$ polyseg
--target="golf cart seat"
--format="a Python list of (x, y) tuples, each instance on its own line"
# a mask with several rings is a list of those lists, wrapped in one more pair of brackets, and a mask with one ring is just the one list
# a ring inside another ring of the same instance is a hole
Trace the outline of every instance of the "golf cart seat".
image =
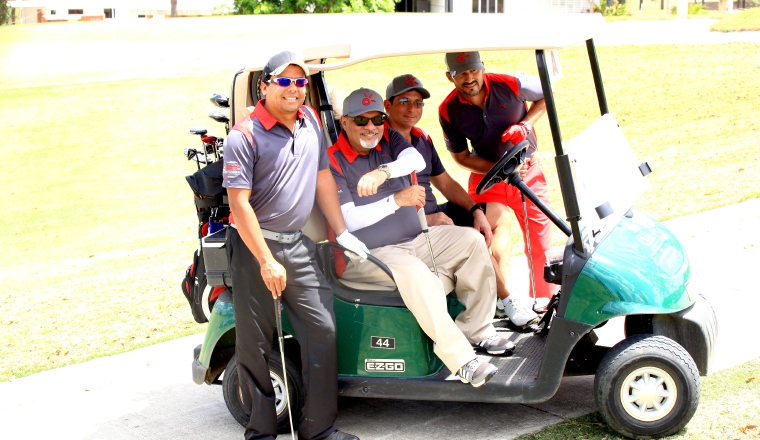
[(368, 260), (361, 264), (373, 264), (378, 266), (380, 270), (388, 274), (389, 280), (393, 285), (392, 287), (384, 285), (346, 280), (340, 277), (335, 264), (338, 258), (344, 258), (334, 252), (342, 250), (341, 246), (336, 243), (328, 241), (328, 228), (326, 220), (319, 207), (315, 204), (309, 219), (303, 230), (305, 235), (318, 244), (318, 263), (328, 282), (333, 289), (336, 296), (350, 303), (385, 306), (406, 307), (396, 287), (389, 269), (379, 260), (369, 255)]

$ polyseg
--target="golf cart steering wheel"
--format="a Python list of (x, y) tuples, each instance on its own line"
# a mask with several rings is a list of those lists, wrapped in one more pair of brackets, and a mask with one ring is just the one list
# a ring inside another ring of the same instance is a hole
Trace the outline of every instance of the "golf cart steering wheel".
[(509, 183), (509, 176), (514, 173), (519, 173), (518, 168), (524, 161), (525, 152), (530, 143), (526, 139), (506, 152), (484, 176), (476, 189), (476, 193), (480, 195), (487, 191), (495, 185), (505, 181)]

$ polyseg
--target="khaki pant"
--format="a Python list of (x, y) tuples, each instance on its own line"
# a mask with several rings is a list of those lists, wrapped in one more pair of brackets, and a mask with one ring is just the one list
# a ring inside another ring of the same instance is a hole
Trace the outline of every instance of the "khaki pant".
[[(477, 343), (495, 334), (492, 322), (496, 298), (495, 276), (489, 254), (483, 238), (475, 229), (453, 226), (433, 226), (429, 233), (440, 279), (435, 276), (425, 236), (421, 233), (413, 241), (371, 249), (371, 254), (386, 264), (394, 275), (396, 285), (406, 305), (415, 317), (423, 330), (435, 343), (435, 353), (453, 373), (476, 356), (470, 343)], [(349, 262), (342, 278), (352, 281), (394, 286), (385, 273), (372, 264)], [(453, 290), (465, 308), (453, 322), (448, 313), (446, 295)]]

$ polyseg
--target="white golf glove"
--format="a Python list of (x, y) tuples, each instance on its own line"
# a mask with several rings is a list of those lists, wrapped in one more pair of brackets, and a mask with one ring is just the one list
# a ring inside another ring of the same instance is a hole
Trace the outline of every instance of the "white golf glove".
[(336, 241), (347, 250), (346, 255), (354, 262), (362, 262), (366, 261), (367, 254), (371, 254), (364, 243), (346, 230), (340, 236), (336, 237)]

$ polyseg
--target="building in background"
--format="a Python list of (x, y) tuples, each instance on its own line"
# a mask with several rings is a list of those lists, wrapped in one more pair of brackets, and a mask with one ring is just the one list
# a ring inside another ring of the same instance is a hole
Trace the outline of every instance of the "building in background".
[(444, 12), (465, 13), (498, 13), (521, 12), (568, 12), (577, 13), (593, 11), (594, 0), (401, 0), (396, 7), (396, 12), (425, 12), (440, 13)]
[[(171, 0), (12, 0), (8, 3), (13, 9), (13, 23), (18, 24), (65, 21), (100, 21), (110, 19), (156, 18), (170, 17), (171, 13)], [(211, 16), (215, 10), (232, 11), (232, 0), (177, 0), (177, 16)]]

